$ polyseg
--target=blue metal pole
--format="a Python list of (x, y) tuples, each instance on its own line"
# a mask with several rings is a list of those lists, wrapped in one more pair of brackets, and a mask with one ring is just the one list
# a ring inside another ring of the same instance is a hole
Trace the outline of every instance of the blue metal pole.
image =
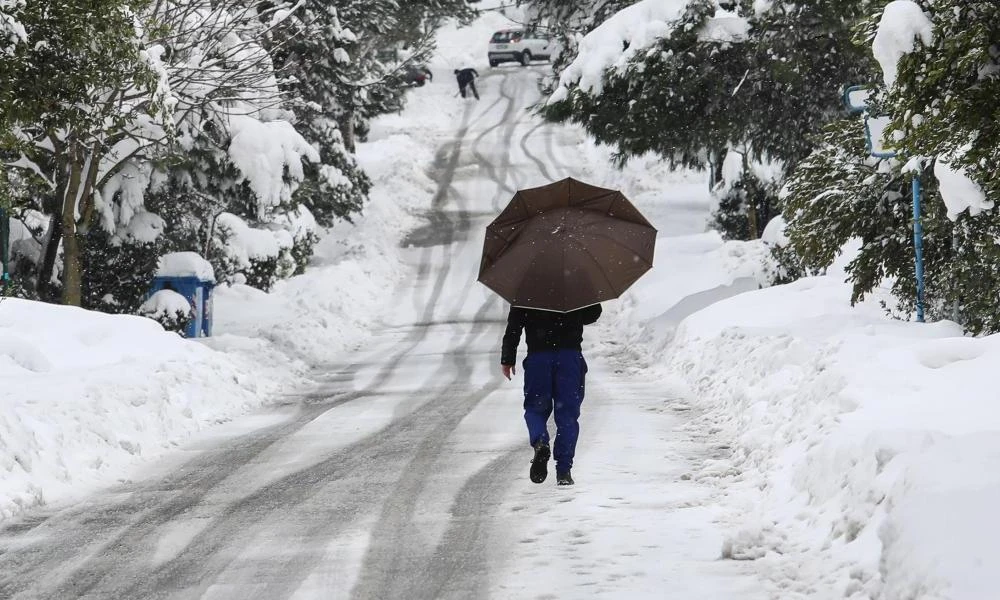
[(9, 234), (10, 230), (9, 215), (6, 209), (0, 208), (0, 245), (3, 245), (0, 249), (0, 262), (2, 262), (2, 287), (4, 296), (9, 293), (10, 281), (9, 264), (10, 258), (9, 254), (10, 246)]
[(915, 265), (917, 289), (917, 322), (924, 322), (924, 276), (923, 253), (923, 236), (921, 220), (920, 199), (921, 201), (921, 187), (919, 171), (915, 171), (913, 176), (912, 183), (913, 207), (913, 220), (914, 218), (913, 230), (915, 250)]

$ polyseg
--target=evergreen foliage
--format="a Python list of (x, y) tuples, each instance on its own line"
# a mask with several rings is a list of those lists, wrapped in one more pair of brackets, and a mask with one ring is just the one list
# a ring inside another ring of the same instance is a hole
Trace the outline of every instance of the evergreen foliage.
[[(287, 0), (247, 3), (242, 0), (120, 0), (93, 3), (24, 2), (12, 0), (0, 6), (0, 152), (7, 165), (1, 184), (2, 202), (16, 215), (39, 215), (44, 231), (35, 232), (37, 241), (14, 249), (16, 293), (116, 312), (135, 312), (142, 302), (158, 256), (171, 251), (196, 251), (214, 264), (221, 281), (244, 281), (264, 289), (307, 266), (317, 239), (316, 226), (327, 227), (360, 211), (372, 185), (353, 157), (354, 128), (364, 131), (370, 118), (402, 107), (404, 89), (399, 74), (407, 64), (425, 59), (433, 49), (433, 34), (445, 18), (469, 19), (474, 13), (464, 0), (294, 2)], [(278, 134), (286, 163), (267, 158), (267, 168), (249, 167), (248, 153), (267, 153), (260, 143), (271, 131)], [(216, 223), (223, 214), (253, 239), (275, 238), (250, 252), (231, 246), (238, 240)], [(259, 248), (280, 248), (265, 257)]]
[(1000, 3), (989, 0), (931, 0), (922, 3), (933, 24), (934, 39), (930, 47), (918, 42), (916, 50), (900, 59), (896, 83), (887, 93), (885, 107), (893, 119), (890, 130), (900, 137), (899, 150), (909, 156), (946, 157), (954, 165), (965, 168), (972, 179), (982, 186), (990, 198), (1000, 198), (1000, 173), (995, 166), (1000, 163), (1000, 63)]
[[(807, 272), (823, 271), (831, 262), (850, 237), (862, 240), (861, 250), (848, 269), (856, 301), (888, 280), (900, 315), (911, 315), (916, 305), (912, 219), (911, 174), (899, 172), (903, 162), (909, 158), (922, 165), (923, 198), (921, 220), (924, 232), (925, 310), (930, 319), (955, 319), (971, 333), (1000, 332), (1000, 285), (996, 265), (1000, 263), (1000, 221), (995, 210), (976, 215), (963, 212), (953, 221), (948, 218), (934, 175), (933, 163), (940, 158), (965, 171), (995, 204), (1000, 198), (1000, 175), (995, 167), (1000, 156), (1000, 111), (995, 100), (1000, 95), (1000, 8), (996, 3), (929, 0), (921, 4), (934, 26), (933, 43), (926, 45), (917, 40), (915, 50), (900, 60), (895, 84), (888, 90), (876, 89), (873, 111), (892, 117), (889, 133), (902, 159), (878, 161), (867, 156), (861, 119), (839, 121), (825, 130), (817, 150), (797, 167), (789, 182), (784, 212), (790, 244), (781, 254), (786, 265)], [(857, 37), (858, 47), (867, 47), (880, 21), (883, 2), (873, 8)]]
[(165, 253), (163, 241), (143, 242), (132, 239), (123, 240), (113, 239), (112, 235), (98, 228), (86, 235), (82, 260), (84, 272), (82, 307), (112, 313), (137, 313), (148, 293), (150, 282), (156, 273), (158, 257)]
[[(620, 162), (652, 151), (676, 167), (707, 167), (716, 172), (729, 148), (736, 148), (751, 161), (782, 161), (787, 172), (810, 151), (810, 136), (842, 111), (836, 90), (845, 82), (870, 79), (872, 60), (850, 42), (851, 28), (862, 15), (862, 2), (842, 0), (813, 3), (776, 3), (768, 10), (756, 12), (752, 3), (726, 3), (748, 21), (746, 39), (717, 41), (699, 35), (720, 8), (715, 0), (690, 0), (682, 17), (653, 46), (633, 56), (623, 67), (606, 70), (599, 95), (581, 89), (572, 82), (566, 99), (549, 104), (543, 111), (549, 120), (579, 122), (600, 142), (614, 146)], [(731, 237), (758, 236), (779, 202), (772, 191), (769, 198), (746, 204), (740, 197), (721, 197), (720, 222), (735, 226), (725, 232)], [(732, 211), (766, 206), (764, 212), (740, 216)], [(739, 223), (757, 222), (756, 228), (740, 228)], [(750, 174), (743, 174), (742, 180), (751, 183)]]
[[(618, 11), (635, 4), (637, 0), (518, 0), (518, 6), (526, 6), (529, 25), (541, 28), (553, 34), (561, 42), (562, 52), (553, 60), (554, 68), (557, 73), (576, 55), (577, 44), (581, 35), (588, 33)], [(551, 86), (554, 82), (550, 81), (547, 85)]]
[[(843, 247), (852, 239), (860, 240), (860, 251), (847, 268), (853, 287), (852, 302), (859, 301), (889, 278), (899, 298), (911, 298), (906, 308), (915, 306), (914, 255), (912, 221), (911, 176), (900, 172), (899, 162), (871, 157), (866, 146), (863, 127), (858, 117), (836, 121), (825, 127), (816, 151), (802, 161), (786, 183), (783, 213), (787, 223), (785, 232), (789, 240), (785, 255), (786, 265), (792, 272), (822, 273), (839, 255)], [(924, 246), (926, 266), (940, 263), (939, 257), (950, 249), (950, 226), (941, 231), (932, 227), (925, 230)], [(924, 219), (942, 215), (941, 205), (924, 202)], [(927, 285), (927, 298), (939, 296), (938, 285)]]

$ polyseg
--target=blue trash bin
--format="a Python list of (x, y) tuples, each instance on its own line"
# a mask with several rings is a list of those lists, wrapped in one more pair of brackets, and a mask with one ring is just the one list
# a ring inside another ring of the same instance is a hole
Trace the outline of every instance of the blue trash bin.
[(191, 305), (193, 317), (185, 331), (185, 338), (209, 337), (212, 332), (213, 301), (212, 292), (215, 286), (215, 278), (210, 265), (195, 253), (184, 252), (170, 254), (161, 258), (157, 274), (153, 279), (148, 297), (163, 289), (170, 289), (184, 296)]

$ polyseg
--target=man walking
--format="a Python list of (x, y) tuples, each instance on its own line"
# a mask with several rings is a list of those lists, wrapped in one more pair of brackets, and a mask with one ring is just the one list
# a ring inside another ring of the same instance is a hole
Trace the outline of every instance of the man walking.
[(454, 72), (457, 79), (460, 95), (461, 93), (462, 98), (466, 98), (466, 87), (470, 89), (476, 100), (480, 99), (474, 80), (479, 76), (477, 71), (471, 68), (455, 69)]
[(551, 414), (555, 412), (556, 436), (553, 446), (558, 485), (574, 485), (571, 473), (579, 431), (578, 421), (585, 390), (585, 378), (588, 368), (581, 351), (583, 327), (597, 321), (603, 311), (599, 304), (566, 313), (511, 307), (502, 345), (501, 366), (504, 376), (509, 380), (516, 371), (516, 352), (524, 329), (528, 352), (523, 362), (524, 372), (524, 415), (534, 453), (529, 475), (532, 482), (541, 483), (547, 478), (547, 463), (551, 455), (547, 422)]

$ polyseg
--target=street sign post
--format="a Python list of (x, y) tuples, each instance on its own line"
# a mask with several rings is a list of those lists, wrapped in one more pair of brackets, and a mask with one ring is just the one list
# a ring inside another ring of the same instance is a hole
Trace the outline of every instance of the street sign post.
[[(871, 90), (865, 86), (851, 86), (845, 88), (842, 99), (847, 109), (851, 114), (863, 114), (867, 148), (870, 155), (879, 158), (897, 158), (897, 151), (886, 145), (884, 134), (891, 120), (888, 115), (873, 115), (869, 112), (868, 101)], [(922, 190), (919, 165), (913, 171), (912, 183), (913, 233), (915, 253), (915, 273), (917, 292), (917, 307), (916, 321), (925, 322), (924, 296), (923, 235), (921, 217), (921, 196)]]
[(2, 270), (3, 292), (4, 296), (8, 295), (10, 283), (9, 263), (10, 261), (10, 223), (8, 211), (0, 206), (0, 259), (2, 259)]

